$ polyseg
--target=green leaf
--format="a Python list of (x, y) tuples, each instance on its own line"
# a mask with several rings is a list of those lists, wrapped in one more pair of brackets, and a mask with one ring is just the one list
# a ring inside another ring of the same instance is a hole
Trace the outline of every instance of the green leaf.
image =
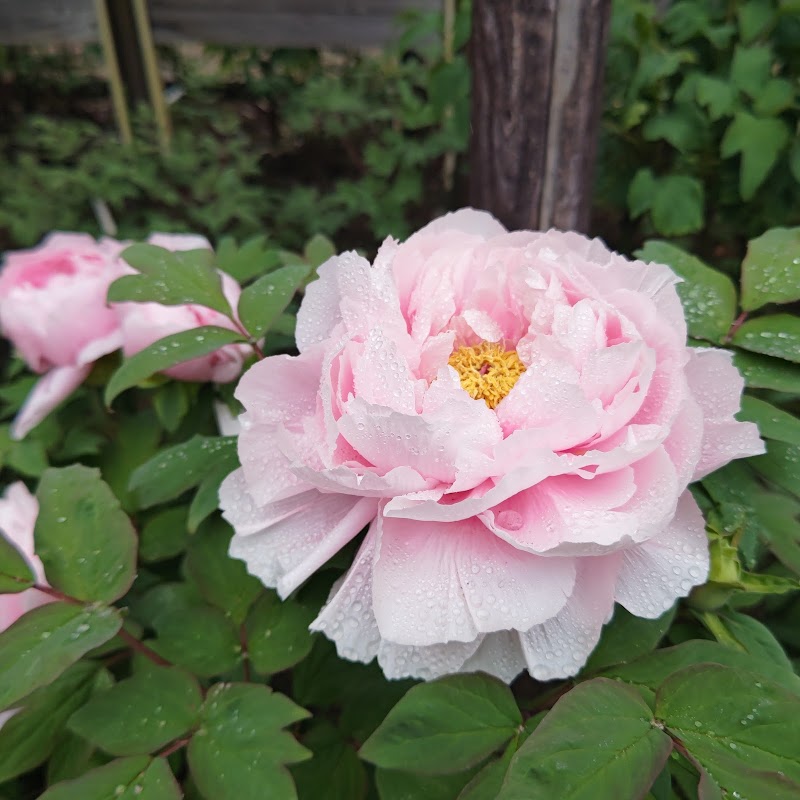
[(656, 619), (645, 619), (632, 615), (623, 607), (617, 604), (611, 622), (604, 627), (599, 643), (590, 656), (585, 666), (584, 671), (594, 671), (613, 664), (626, 663), (654, 650), (674, 620), (676, 607), (669, 610)]
[(723, 136), (719, 151), (724, 159), (741, 153), (740, 186), (740, 194), (743, 200), (750, 200), (774, 166), (781, 152), (789, 141), (789, 131), (785, 122), (777, 118), (757, 118), (745, 112), (738, 112)]
[(242, 292), (238, 306), (238, 315), (244, 327), (255, 340), (262, 337), (291, 301), (296, 291), (303, 283), (309, 272), (308, 267), (301, 265), (288, 265), (280, 268), (262, 277)]
[(779, 560), (796, 574), (800, 576), (800, 504), (796, 499), (784, 495), (763, 493), (753, 497), (751, 501), (757, 513), (757, 517), (762, 529), (762, 536)]
[(749, 47), (737, 45), (735, 49), (731, 64), (730, 79), (735, 86), (752, 98), (758, 97), (764, 85), (770, 78), (774, 56), (770, 47), (760, 45)]
[(733, 362), (744, 378), (747, 385), (752, 388), (760, 388), (792, 393), (800, 393), (800, 367), (791, 363), (765, 356), (742, 352), (735, 352)]
[(237, 467), (238, 462), (233, 456), (218, 462), (200, 482), (189, 507), (187, 525), (190, 533), (195, 533), (202, 522), (219, 508), (219, 489), (225, 478)]
[(791, 82), (782, 78), (776, 78), (769, 81), (754, 102), (753, 109), (758, 116), (771, 118), (794, 106), (795, 88)]
[(768, 303), (788, 303), (800, 300), (800, 227), (795, 228), (774, 228), (749, 242), (747, 252), (742, 264), (742, 307), (748, 311), (757, 309)]
[(47, 759), (55, 746), (65, 723), (72, 713), (84, 703), (91, 691), (98, 668), (97, 663), (77, 662), (52, 683), (37, 690), (25, 700), (23, 709), (8, 720), (0, 728), (0, 784), (32, 769)]
[(738, 773), (742, 771), (763, 771), (763, 788), (757, 797), (772, 797), (770, 776), (800, 782), (800, 754), (796, 745), (800, 738), (800, 698), (754, 673), (711, 664), (703, 664), (684, 669), (667, 679), (656, 694), (656, 715), (664, 724), (669, 733), (678, 740), (722, 788), (729, 792), (739, 790)]
[(643, 260), (669, 265), (683, 280), (676, 288), (683, 304), (690, 336), (719, 343), (728, 332), (736, 314), (737, 297), (734, 285), (728, 276), (712, 268), (680, 248), (665, 241), (650, 240), (634, 255)]
[(462, 790), (475, 774), (475, 769), (448, 775), (429, 775), (412, 772), (379, 768), (374, 772), (380, 800), (448, 800), (456, 800)]
[(148, 666), (148, 668), (115, 685), (105, 692), (96, 695), (70, 718), (69, 726), (74, 732), (111, 754), (117, 756), (146, 754), (162, 747), (186, 733), (197, 721), (202, 698), (199, 685), (193, 677), (180, 669)]
[(732, 339), (734, 344), (747, 350), (779, 358), (797, 363), (800, 362), (800, 318), (790, 314), (776, 314), (768, 316), (760, 317), (746, 321), (735, 333)]
[(233, 239), (226, 237), (218, 243), (216, 256), (218, 268), (243, 284), (279, 266), (280, 260), (275, 250), (266, 246), (267, 236), (260, 235), (247, 240), (241, 245), (237, 247)]
[(293, 767), (292, 772), (297, 787), (298, 795), (302, 798), (341, 798), (341, 800), (358, 800), (365, 797), (367, 789), (367, 776), (365, 767), (359, 759), (355, 749), (332, 724), (324, 720), (320, 720), (306, 733), (302, 743), (312, 751), (313, 757)]
[(134, 244), (123, 251), (122, 258), (142, 274), (130, 275), (118, 279), (109, 287), (108, 302), (132, 301), (137, 302), (155, 302), (164, 305), (176, 305), (195, 304), (213, 309), (229, 317), (231, 310), (222, 290), (220, 275), (213, 266), (213, 253), (206, 249), (190, 250), (174, 252), (149, 244)]
[(631, 217), (635, 218), (650, 210), (656, 190), (657, 182), (652, 170), (648, 168), (640, 168), (629, 185), (627, 199), (628, 206)]
[(317, 614), (317, 610), (292, 598), (282, 602), (274, 591), (267, 589), (250, 611), (246, 621), (247, 646), (250, 660), (255, 670), (263, 674), (272, 674), (293, 666), (305, 658), (311, 650), (313, 641), (309, 626)]
[(765, 32), (774, 23), (776, 18), (774, 6), (769, 0), (752, 0), (738, 5), (736, 10), (742, 42), (748, 44)]
[(123, 624), (119, 614), (114, 608), (87, 606), (57, 602), (42, 606), (24, 615), (0, 635), (0, 710), (8, 708), (38, 688), (50, 683), (86, 653), (112, 638)]
[(792, 664), (783, 648), (769, 629), (762, 623), (749, 615), (730, 610), (718, 615), (728, 631), (745, 651), (755, 656), (782, 666), (789, 671), (793, 670)]
[(458, 800), (496, 800), (499, 794), (511, 761), (519, 746), (518, 740), (513, 740), (509, 745), (501, 758), (490, 762), (480, 769), (464, 788), (458, 796)]
[(616, 798), (642, 797), (661, 771), (672, 749), (670, 738), (656, 727), (649, 707), (634, 690), (610, 680), (599, 678), (581, 684), (560, 699), (512, 759), (498, 800), (527, 800), (532, 797), (553, 797), (594, 800), (599, 797)]
[(685, 175), (671, 174), (658, 179), (656, 190), (650, 210), (654, 226), (659, 233), (670, 236), (680, 236), (700, 230), (704, 224), (704, 191), (702, 183), (695, 178)]
[(794, 494), (800, 493), (800, 447), (776, 440), (766, 440), (767, 454), (751, 458), (749, 462), (757, 471), (788, 492)]
[(380, 767), (401, 770), (413, 765), (415, 773), (443, 774), (461, 771), (478, 763), (510, 739), (523, 721), (509, 688), (497, 679), (480, 673), (451, 676), (413, 687), (388, 714), (383, 722), (362, 747), (360, 753), (362, 758)]
[(309, 716), (307, 712), (283, 695), (272, 692), (267, 686), (238, 684), (217, 684), (209, 692), (203, 708), (203, 723), (189, 744), (188, 755), (191, 774), (199, 789), (208, 800), (231, 797), (240, 800), (262, 800), (265, 796), (273, 800), (291, 800), (297, 796), (291, 776), (283, 765), (300, 762), (311, 755), (289, 733), (281, 732), (283, 728)]
[(741, 405), (741, 409), (737, 416), (739, 420), (755, 422), (758, 426), (760, 434), (764, 437), (781, 441), (798, 446), (800, 446), (800, 419), (762, 400), (748, 395), (743, 395)]
[(195, 436), (187, 441), (164, 450), (137, 468), (130, 477), (130, 489), (135, 491), (142, 507), (147, 508), (176, 498), (200, 482), (210, 473), (218, 469), (221, 462), (237, 465), (236, 437), (217, 437)]
[(125, 360), (112, 376), (106, 387), (104, 398), (108, 407), (120, 393), (140, 383), (154, 374), (165, 370), (180, 363), (209, 354), (228, 344), (246, 342), (242, 335), (229, 329), (213, 326), (201, 326), (164, 337)]
[(335, 246), (328, 238), (321, 234), (316, 234), (307, 242), (304, 248), (304, 256), (312, 268), (315, 269), (337, 253)]
[(707, 75), (699, 75), (695, 85), (695, 95), (698, 103), (707, 108), (710, 119), (715, 121), (732, 113), (735, 104), (736, 94), (735, 90), (729, 82)]
[(143, 755), (115, 760), (104, 766), (95, 769), (75, 779), (57, 784), (46, 791), (38, 800), (180, 800), (182, 794), (165, 759), (152, 759)]
[(227, 523), (218, 517), (209, 521), (190, 540), (187, 552), (186, 567), (187, 571), (199, 589), (204, 599), (226, 612), (237, 625), (243, 622), (248, 610), (263, 589), (263, 584), (247, 572), (244, 562), (229, 557), (228, 550), (233, 531)]
[(36, 551), (42, 561), (48, 581), (52, 586), (77, 599), (91, 601), (112, 602), (126, 593), (135, 578), (137, 539), (132, 525), (109, 486), (101, 479), (99, 470), (77, 465), (59, 469), (49, 469), (42, 477), (37, 492), (39, 511), (35, 527)]
[(153, 407), (161, 424), (168, 432), (173, 433), (177, 430), (189, 410), (191, 401), (187, 384), (176, 381), (167, 383), (156, 391), (153, 396)]
[(780, 684), (787, 690), (800, 696), (800, 678), (791, 671), (787, 671), (782, 664), (762, 659), (745, 652), (709, 640), (691, 640), (676, 646), (660, 649), (631, 663), (610, 668), (605, 671), (605, 675), (630, 683), (641, 689), (648, 689), (654, 693), (668, 676), (686, 667), (702, 663), (710, 662), (760, 673), (766, 678)]
[(161, 511), (150, 517), (141, 529), (139, 540), (139, 555), (141, 562), (155, 562), (171, 558), (183, 552), (188, 538), (187, 523), (187, 513), (185, 505)]
[(29, 565), (23, 556), (11, 542), (7, 541), (0, 530), (0, 595), (21, 592), (31, 587), (35, 581), (35, 577)]

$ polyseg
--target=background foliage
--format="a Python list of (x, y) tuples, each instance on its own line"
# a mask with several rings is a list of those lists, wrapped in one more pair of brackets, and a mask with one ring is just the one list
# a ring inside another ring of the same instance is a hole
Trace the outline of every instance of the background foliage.
[[(352, 798), (468, 800), (569, 796), (579, 798), (795, 798), (800, 795), (800, 600), (795, 590), (800, 576), (800, 241), (797, 166), (798, 19), (788, 2), (678, 2), (660, 17), (649, 2), (616, 2), (598, 186), (596, 230), (625, 251), (670, 264), (686, 280), (680, 287), (693, 344), (729, 347), (749, 386), (740, 418), (758, 421), (769, 452), (711, 474), (693, 489), (707, 519), (712, 555), (711, 581), (657, 621), (638, 620), (619, 609), (578, 679), (542, 684), (522, 675), (510, 688), (482, 675), (455, 676), (428, 684), (386, 681), (378, 668), (339, 660), (331, 643), (306, 629), (353, 553), (340, 554), (284, 603), (225, 555), (231, 530), (216, 513), (216, 487), (236, 464), (235, 441), (218, 435), (212, 411), (217, 389), (152, 377), (164, 364), (156, 353), (99, 362), (87, 385), (21, 443), (9, 440), (8, 425), (34, 380), (13, 360), (0, 390), (2, 483), (21, 478), (37, 490), (42, 510), (36, 536), (49, 581), (65, 598), (30, 614), (0, 637), (0, 707), (23, 709), (0, 729), (0, 798), (67, 800), (202, 798)], [(243, 297), (258, 298), (261, 274), (282, 288), (273, 304), (253, 303), (246, 327), (266, 335), (265, 352), (291, 352), (296, 288), (333, 249), (324, 232), (344, 246), (405, 232), (461, 196), (461, 166), (449, 188), (443, 153), (464, 151), (468, 77), (463, 57), (447, 65), (436, 43), (420, 44), (437, 21), (422, 17), (395, 51), (377, 55), (283, 52), (163, 53), (185, 95), (172, 106), (177, 132), (172, 155), (157, 158), (144, 117), (134, 148), (117, 145), (92, 51), (66, 56), (4, 50), (2, 141), (0, 227), (5, 247), (30, 245), (52, 228), (98, 231), (90, 201), (103, 198), (126, 237), (166, 228), (206, 233), (218, 242), (215, 264), (249, 285)], [(0, 590), (24, 588), (32, 579), (13, 552), (0, 547)], [(272, 235), (237, 246), (225, 233), (244, 239), (266, 228)], [(209, 286), (200, 284), (196, 301), (209, 303)], [(145, 299), (157, 281), (135, 288)]]

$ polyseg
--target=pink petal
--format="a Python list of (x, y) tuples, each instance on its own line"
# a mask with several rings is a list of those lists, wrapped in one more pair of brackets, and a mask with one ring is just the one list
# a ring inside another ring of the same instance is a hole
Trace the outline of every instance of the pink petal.
[(577, 572), (574, 591), (558, 615), (518, 635), (530, 674), (538, 680), (545, 681), (572, 676), (579, 671), (598, 642), (604, 623), (611, 617), (614, 601), (614, 585), (616, 577), (618, 555), (599, 558), (586, 558), (577, 560)]
[(462, 672), (472, 672), (481, 671), (494, 676), (509, 684), (526, 668), (526, 661), (521, 645), (519, 634), (515, 631), (497, 631), (483, 636), (480, 645), (474, 654), (470, 656), (458, 670)]
[(691, 494), (687, 491), (681, 496), (674, 519), (663, 532), (645, 542), (621, 552), (620, 570), (616, 588), (616, 600), (638, 617), (656, 618), (673, 605), (677, 598), (686, 596), (692, 588), (705, 582), (709, 568), (709, 552), (703, 516)]
[(477, 519), (454, 524), (420, 524), (410, 521), (381, 518), (379, 522), (380, 550), (374, 569), (373, 604), (382, 637), (398, 644), (427, 645), (450, 641), (471, 641), (480, 633), (512, 628), (523, 630), (556, 614), (572, 590), (575, 566), (570, 559), (544, 559), (517, 550), (494, 536)]
[(703, 412), (704, 420), (702, 455), (693, 476), (694, 481), (737, 458), (764, 453), (765, 448), (755, 423), (735, 421), (734, 416), (739, 410), (744, 381), (732, 362), (731, 352), (710, 348), (690, 348), (686, 373), (691, 393)]
[(249, 571), (266, 585), (275, 587), (282, 598), (287, 596), (354, 537), (375, 517), (377, 501), (367, 498), (355, 498), (345, 495), (327, 495), (319, 493), (315, 500), (288, 517), (267, 526), (261, 531), (247, 535), (235, 534), (230, 545), (230, 556), (244, 561)]
[(16, 440), (22, 439), (26, 434), (43, 420), (81, 385), (91, 371), (91, 365), (79, 366), (56, 367), (44, 375), (36, 384), (28, 396), (11, 426), (11, 437)]

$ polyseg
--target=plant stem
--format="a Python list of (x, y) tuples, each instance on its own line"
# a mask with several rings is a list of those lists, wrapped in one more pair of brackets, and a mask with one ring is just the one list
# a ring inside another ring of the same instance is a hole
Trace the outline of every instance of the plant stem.
[(182, 738), (173, 742), (160, 752), (156, 754), (156, 758), (165, 758), (184, 747), (189, 743), (189, 738)]

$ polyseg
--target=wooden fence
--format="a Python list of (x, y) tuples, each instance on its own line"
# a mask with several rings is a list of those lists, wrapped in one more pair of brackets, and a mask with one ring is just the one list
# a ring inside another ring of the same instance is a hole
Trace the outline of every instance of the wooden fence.
[[(360, 48), (386, 44), (397, 32), (397, 16), (408, 9), (435, 10), (441, 9), (441, 0), (149, 0), (148, 5), (155, 42), (195, 42), (276, 47), (331, 47)], [(99, 39), (94, 0), (0, 0), (0, 44), (43, 44), (91, 42)], [(108, 0), (109, 7), (127, 4), (129, 0)]]

